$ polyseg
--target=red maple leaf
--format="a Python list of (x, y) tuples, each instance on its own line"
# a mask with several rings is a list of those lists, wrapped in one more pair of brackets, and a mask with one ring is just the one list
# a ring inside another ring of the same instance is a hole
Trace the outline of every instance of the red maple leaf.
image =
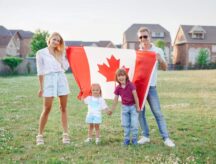
[[(108, 82), (111, 81), (115, 81), (115, 73), (116, 71), (119, 67), (120, 63), (120, 59), (117, 59), (112, 55), (110, 59), (107, 58), (107, 59), (109, 66), (107, 66), (107, 65), (103, 63), (102, 65), (98, 64), (99, 71), (98, 72), (102, 74), (102, 75), (106, 77), (106, 81)], [(125, 66), (121, 67), (124, 68), (128, 74), (129, 68), (126, 68)]]

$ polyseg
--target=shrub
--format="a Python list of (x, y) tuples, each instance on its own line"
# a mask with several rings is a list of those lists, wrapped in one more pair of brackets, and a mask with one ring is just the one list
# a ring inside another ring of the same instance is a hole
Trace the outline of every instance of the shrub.
[(14, 57), (8, 56), (2, 59), (3, 63), (7, 65), (11, 68), (13, 74), (15, 69), (23, 60), (23, 59), (19, 57)]

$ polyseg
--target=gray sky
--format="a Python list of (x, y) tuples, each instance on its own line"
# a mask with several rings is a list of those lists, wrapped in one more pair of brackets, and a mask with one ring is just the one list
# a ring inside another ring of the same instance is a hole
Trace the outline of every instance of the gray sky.
[(100, 41), (98, 40), (110, 40), (117, 44), (122, 43), (123, 33), (128, 27), (135, 23), (154, 23), (159, 24), (166, 28), (171, 34), (172, 42), (180, 24), (189, 25), (211, 25), (216, 26), (216, 0), (207, 0), (203, 1), (193, 0), (183, 0), (179, 1), (171, 0), (57, 0), (39, 0), (35, 1), (31, 0), (0, 0), (0, 25), (2, 25), (9, 29), (18, 29), (29, 30), (33, 32), (37, 29), (45, 30), (51, 32), (57, 31), (63, 36), (65, 40)]

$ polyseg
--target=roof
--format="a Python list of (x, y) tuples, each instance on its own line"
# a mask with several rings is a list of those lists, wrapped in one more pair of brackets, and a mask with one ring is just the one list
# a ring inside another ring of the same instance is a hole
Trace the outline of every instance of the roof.
[(108, 47), (110, 43), (113, 47), (115, 47), (113, 43), (110, 41), (100, 41), (96, 43), (98, 44), (97, 45), (100, 47)]
[(165, 28), (158, 24), (134, 24), (130, 26), (124, 33), (124, 38), (125, 36), (124, 40), (131, 42), (137, 42), (138, 40), (137, 35), (137, 31), (138, 31), (140, 27), (146, 27), (152, 31), (150, 32), (163, 32), (165, 33), (165, 37), (163, 38), (152, 38), (153, 41), (158, 39), (162, 39), (166, 41), (167, 42), (171, 42), (171, 37), (169, 31), (168, 32)]
[(11, 32), (3, 26), (0, 26), (0, 36), (12, 36)]
[(33, 33), (29, 31), (19, 30), (9, 30), (4, 27), (5, 26), (0, 26), (0, 46), (7, 46), (13, 36), (17, 33), (18, 33), (21, 38), (21, 39), (32, 38), (33, 34)]
[(106, 41), (92, 42), (77, 41), (65, 41), (65, 45), (68, 46), (90, 46), (105, 47), (109, 47), (107, 46), (112, 45), (112, 47), (115, 47), (113, 43), (110, 41)]
[(34, 33), (30, 32), (32, 31), (17, 30), (10, 30), (11, 33), (14, 34), (17, 32), (20, 34), (22, 40), (23, 39), (27, 39), (32, 38), (32, 37)]
[(94, 46), (98, 43), (94, 42), (90, 42), (76, 41), (65, 41), (65, 45), (68, 46)]
[[(216, 26), (203, 26), (187, 25), (180, 25), (180, 27), (183, 31), (185, 38), (185, 42), (188, 43), (216, 43)], [(204, 33), (204, 39), (192, 39), (190, 35), (189, 34), (192, 30), (197, 29), (198, 29), (199, 26), (199, 29), (205, 30), (203, 31)]]
[(4, 27), (2, 26), (0, 26), (0, 46), (7, 46), (12, 37), (12, 35), (10, 31)]

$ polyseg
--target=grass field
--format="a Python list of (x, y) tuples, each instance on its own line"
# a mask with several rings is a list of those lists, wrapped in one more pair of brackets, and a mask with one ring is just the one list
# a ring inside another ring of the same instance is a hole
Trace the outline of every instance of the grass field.
[[(63, 145), (61, 142), (62, 128), (60, 122), (60, 113), (58, 109), (58, 103), (56, 98), (45, 131), (45, 140), (46, 144), (42, 146), (35, 146), (35, 136), (37, 135), (38, 121), (42, 108), (42, 99), (37, 97), (38, 81), (36, 76), (22, 76), (0, 77), (0, 163), (83, 163), (121, 163), (135, 163), (139, 164), (144, 163), (216, 163), (216, 96), (216, 70), (206, 70), (204, 71), (179, 71), (159, 72), (158, 85), (158, 89), (164, 116), (167, 122), (170, 135), (176, 144), (176, 148), (169, 148), (164, 145), (161, 138), (154, 118), (148, 106), (147, 109), (147, 117), (150, 127), (151, 143), (146, 145), (124, 147), (121, 145), (123, 138), (123, 131), (120, 124), (120, 104), (117, 109), (110, 118), (110, 116), (104, 115), (101, 127), (101, 139), (102, 141), (100, 145), (90, 144), (84, 144), (84, 140), (87, 136), (87, 125), (85, 124), (86, 106), (81, 102), (76, 99), (78, 92), (77, 86), (71, 74), (67, 74), (70, 84), (71, 93), (69, 97), (68, 106), (69, 124), (70, 134), (72, 142), (70, 145)], [(111, 106), (111, 100), (107, 103)]]

